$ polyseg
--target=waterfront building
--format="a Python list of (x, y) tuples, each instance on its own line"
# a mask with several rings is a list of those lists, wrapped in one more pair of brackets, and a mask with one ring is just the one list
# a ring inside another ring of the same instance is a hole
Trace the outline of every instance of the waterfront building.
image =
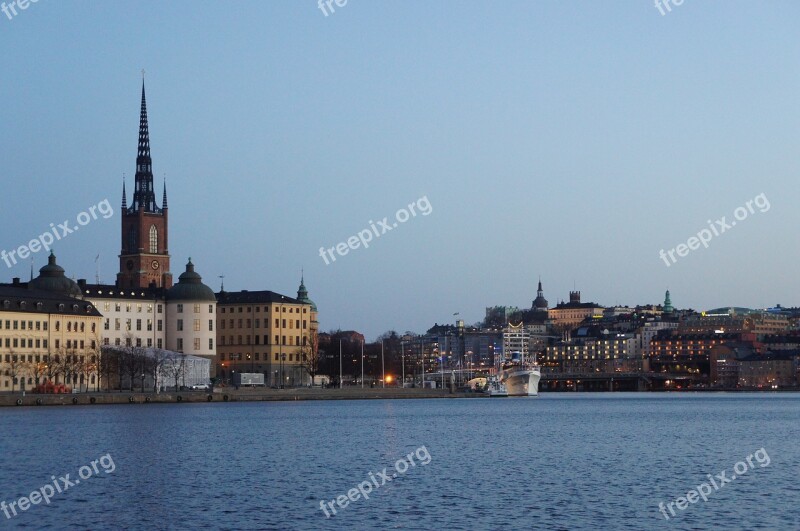
[(91, 301), (85, 300), (78, 284), (65, 276), (64, 269), (57, 264), (55, 255), (51, 252), (46, 265), (40, 269), (39, 276), (24, 284), (16, 277), (12, 284), (0, 284), (0, 390), (7, 391), (25, 389), (29, 390), (46, 381), (56, 384), (63, 384), (78, 390), (92, 389), (99, 384), (98, 367), (102, 316)]
[(309, 298), (302, 278), (296, 299), (270, 291), (247, 291), (229, 292), (222, 290), (217, 295), (217, 356), (213, 368), (215, 375), (224, 380), (230, 380), (234, 372), (254, 372), (264, 374), (269, 386), (291, 386), (306, 385), (310, 381), (306, 370), (318, 354), (318, 308)]

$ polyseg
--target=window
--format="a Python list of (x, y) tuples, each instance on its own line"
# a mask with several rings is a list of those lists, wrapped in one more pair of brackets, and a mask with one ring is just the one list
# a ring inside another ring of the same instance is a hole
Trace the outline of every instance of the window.
[(208, 345), (209, 351), (213, 351), (213, 339), (209, 338), (208, 343), (209, 341), (209, 347)]
[(238, 319), (238, 327), (241, 328), (242, 328), (243, 324), (243, 320), (242, 319)]
[(110, 321), (109, 319), (105, 319), (104, 326), (104, 330), (110, 330)]
[(199, 319), (194, 319), (193, 322), (193, 329), (195, 332), (199, 332), (201, 328), (200, 321)]
[(121, 310), (121, 304), (119, 303), (115, 303), (115, 310), (116, 312), (120, 312)]
[(300, 320), (296, 320), (295, 328), (300, 329)]
[(213, 331), (213, 322), (215, 322), (211, 319), (209, 319), (208, 322), (208, 329), (209, 331)]
[(121, 323), (119, 318), (115, 318), (115, 330), (118, 331), (121, 329)]
[(162, 312), (162, 306), (163, 305), (159, 304), (157, 306), (157, 313), (161, 314)]
[(286, 328), (287, 324), (286, 326), (286, 319), (282, 319), (282, 327), (285, 328)]
[(160, 338), (158, 339), (157, 340), (157, 348), (161, 349), (163, 346), (162, 339)]
[(286, 336), (284, 336), (286, 335), (282, 336), (282, 345), (286, 345)]
[(183, 321), (182, 319), (178, 319), (177, 322), (177, 331), (183, 331)]
[(178, 305), (177, 303), (177, 313), (183, 313), (183, 304), (179, 303)]
[(214, 308), (213, 304), (209, 304), (208, 309), (209, 314), (213, 314), (214, 312)]
[(137, 331), (141, 331), (142, 329), (142, 321), (141, 319), (137, 319), (136, 322), (136, 329)]
[(141, 313), (142, 311), (142, 304), (140, 303), (138, 304), (137, 305), (137, 313)]
[(182, 352), (183, 348), (183, 340), (182, 338), (178, 338), (177, 341), (177, 350), (180, 352)]
[(199, 351), (200, 349), (200, 338), (195, 338), (194, 341), (194, 349), (195, 351)]
[(157, 323), (157, 331), (161, 332), (163, 328), (162, 325), (162, 320), (158, 320)]
[(141, 338), (136, 338), (136, 345), (137, 347), (141, 347), (142, 346), (142, 342)]
[(260, 319), (255, 319), (255, 328), (260, 328)]
[(147, 331), (152, 331), (153, 329), (153, 324), (152, 319), (148, 319), (147, 322)]
[(149, 233), (149, 245), (151, 254), (156, 254), (158, 251), (158, 232), (155, 225), (151, 225)]

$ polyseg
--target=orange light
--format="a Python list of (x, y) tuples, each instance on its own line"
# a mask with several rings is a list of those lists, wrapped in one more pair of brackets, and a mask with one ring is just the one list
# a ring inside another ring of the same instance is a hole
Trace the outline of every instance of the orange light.
[(393, 377), (389, 375), (390, 376), (386, 376), (386, 381), (387, 383), (391, 383), (393, 381)]

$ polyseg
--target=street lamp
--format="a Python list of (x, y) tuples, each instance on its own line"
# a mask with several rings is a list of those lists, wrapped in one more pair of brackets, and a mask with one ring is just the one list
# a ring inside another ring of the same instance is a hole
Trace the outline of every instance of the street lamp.
[(281, 381), (280, 388), (284, 390), (284, 379), (283, 374), (284, 376), (283, 368), (283, 364), (286, 359), (286, 355), (287, 354), (283, 353), (280, 356), (280, 361), (281, 361), (280, 365), (281, 377)]

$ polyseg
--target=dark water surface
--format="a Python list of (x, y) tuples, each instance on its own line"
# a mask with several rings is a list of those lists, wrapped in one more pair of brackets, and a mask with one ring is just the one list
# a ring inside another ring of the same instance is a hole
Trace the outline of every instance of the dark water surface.
[[(0, 500), (10, 503), (69, 474), (74, 483), (80, 468), (87, 478), (52, 497), (50, 504), (38, 503), (8, 520), (0, 511), (0, 528), (57, 529), (467, 529), (800, 529), (800, 395), (794, 394), (547, 394), (535, 399), (396, 400), (27, 408), (0, 409)], [(659, 510), (658, 502), (670, 503), (723, 471), (730, 478), (738, 461), (748, 468), (745, 473), (680, 511), (675, 504), (668, 522)], [(327, 519), (319, 501), (345, 496), (360, 483), (370, 499), (359, 496)], [(377, 488), (384, 469), (399, 476)], [(398, 459), (404, 470), (413, 451), (414, 465), (401, 475), (394, 466)]]

